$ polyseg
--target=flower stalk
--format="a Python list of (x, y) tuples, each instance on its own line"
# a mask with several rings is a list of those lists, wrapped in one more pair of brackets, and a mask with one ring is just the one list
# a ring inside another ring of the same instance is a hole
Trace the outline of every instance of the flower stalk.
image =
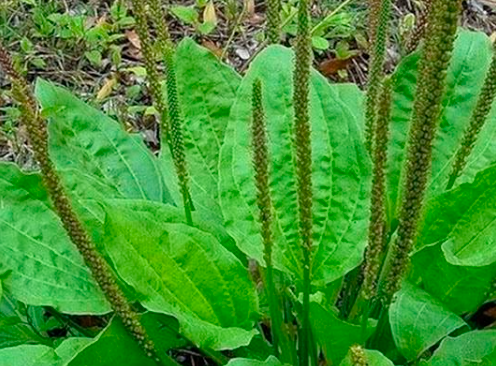
[(393, 295), (400, 288), (402, 278), (408, 267), (409, 261), (409, 255), (415, 241), (423, 207), (425, 193), (431, 169), (432, 147), (440, 116), (442, 99), (445, 89), (447, 69), (449, 65), (455, 39), (461, 3), (459, 0), (434, 0), (429, 17), (425, 41), (419, 66), (419, 74), (407, 150), (405, 176), (402, 199), (399, 210), (399, 220), (396, 239), (392, 247), (391, 260), (386, 266), (385, 283), (380, 286), (381, 295), (388, 305)]
[(279, 14), (280, 12), (281, 4), (280, 0), (266, 0), (267, 27), (267, 38), (270, 44), (278, 44), (280, 41), (280, 31), (281, 33), (280, 24), (280, 18)]
[(48, 148), (48, 137), (47, 124), (39, 112), (37, 103), (25, 79), (14, 69), (11, 58), (5, 49), (0, 44), (0, 64), (11, 82), (13, 95), (21, 110), (23, 119), (33, 151), (34, 156), (40, 167), (44, 185), (67, 234), (82, 256), (86, 264), (91, 271), (94, 278), (102, 290), (110, 304), (130, 334), (142, 348), (147, 356), (155, 360), (158, 365), (176, 365), (175, 361), (168, 356), (159, 354), (140, 321), (138, 313), (133, 310), (124, 293), (117, 283), (115, 276), (107, 263), (102, 257), (74, 210), (71, 203), (52, 162), (49, 157)]
[(484, 126), (492, 107), (492, 105), (496, 95), (496, 53), (494, 52), (495, 44), (493, 44), (493, 57), (478, 98), (477, 103), (473, 112), (468, 126), (461, 141), (461, 145), (456, 154), (453, 164), (447, 187), (447, 189), (451, 189), (467, 164), (467, 161), (474, 147), (480, 132)]
[[(391, 115), (392, 91), (393, 81), (390, 77), (384, 80), (379, 101), (377, 119), (374, 134), (373, 167), (373, 177), (372, 182), (370, 220), (368, 238), (368, 245), (365, 254), (365, 259), (362, 265), (363, 281), (360, 292), (351, 312), (351, 318), (354, 318), (360, 314), (367, 318), (369, 314), (367, 314), (371, 300), (376, 296), (377, 292), (376, 282), (378, 278), (381, 266), (386, 240), (386, 232), (387, 226), (386, 221), (386, 179), (387, 157), (387, 147), (389, 139), (389, 126)], [(363, 324), (367, 324), (365, 319)]]
[(310, 121), (309, 104), (310, 77), (312, 58), (309, 6), (308, 0), (300, 0), (298, 12), (298, 30), (295, 49), (294, 93), (293, 98), (295, 116), (294, 129), (294, 140), (296, 156), (295, 162), (296, 167), (300, 234), (303, 253), (303, 296), (302, 323), (300, 339), (300, 366), (308, 366), (309, 360), (310, 333), (311, 333), (309, 316), (311, 283), (312, 243), (312, 168), (311, 131)]
[(387, 157), (387, 147), (389, 139), (389, 126), (391, 114), (392, 92), (392, 79), (388, 78), (384, 81), (380, 98), (379, 99), (378, 114), (374, 137), (374, 141), (373, 162), (374, 166), (372, 186), (371, 205), (371, 216), (369, 229), (368, 246), (365, 259), (363, 289), (363, 297), (367, 300), (372, 299), (376, 294), (376, 281), (379, 273), (380, 265), (380, 258), (384, 250), (384, 246), (386, 239), (386, 179)]
[[(273, 221), (272, 210), (272, 203), (269, 186), (269, 155), (267, 139), (266, 122), (263, 105), (262, 85), (260, 80), (256, 79), (253, 85), (252, 104), (252, 136), (253, 158), (253, 165), (255, 172), (255, 183), (257, 190), (257, 203), (259, 210), (259, 219), (261, 226), (261, 231), (264, 247), (264, 259), (266, 267), (264, 275), (264, 283), (269, 304), (269, 309), (272, 325), (271, 329), (274, 352), (277, 357), (281, 356), (283, 360), (291, 361), (290, 354), (292, 353), (287, 339), (283, 330), (283, 323), (282, 312), (275, 287), (273, 263), (272, 259), (273, 243), (273, 238), (272, 225)], [(281, 346), (281, 354), (278, 347)]]
[[(194, 209), (189, 187), (189, 175), (187, 165), (182, 128), (183, 122), (179, 102), (174, 62), (174, 50), (165, 21), (165, 14), (159, 0), (132, 0), (133, 6), (136, 16), (138, 34), (142, 42), (143, 53), (154, 100), (161, 118), (162, 137), (167, 141), (175, 167), (187, 222), (191, 225), (193, 221), (191, 216)], [(157, 31), (159, 48), (164, 60), (167, 97), (167, 106), (165, 105), (158, 72), (155, 63), (154, 53), (147, 18), (146, 5), (148, 5), (150, 15)]]
[[(381, 81), (383, 74), (386, 52), (391, 4), (391, 0), (373, 0), (371, 6), (371, 26), (375, 25), (374, 35), (372, 44), (370, 64), (365, 104), (365, 141), (368, 152), (372, 155), (373, 145), (373, 137), (377, 114), (376, 108), (378, 95), (380, 91)], [(378, 12), (377, 19), (373, 18), (376, 12)], [(379, 10), (374, 9), (379, 5)]]
[[(132, 4), (136, 21), (136, 30), (140, 40), (141, 50), (147, 74), (147, 78), (153, 103), (160, 117), (160, 123), (159, 130), (166, 129), (168, 124), (167, 119), (168, 112), (165, 104), (160, 81), (161, 77), (156, 64), (156, 54), (147, 24), (146, 4), (142, 1), (138, 0), (132, 0)], [(161, 131), (161, 136), (166, 136), (166, 131)]]

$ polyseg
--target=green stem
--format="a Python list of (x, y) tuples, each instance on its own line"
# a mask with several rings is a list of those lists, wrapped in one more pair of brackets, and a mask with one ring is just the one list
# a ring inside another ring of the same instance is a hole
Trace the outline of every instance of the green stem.
[(369, 300), (365, 302), (365, 305), (362, 313), (361, 328), (361, 344), (365, 346), (365, 345), (367, 338), (368, 319), (370, 314), (370, 300)]
[[(309, 356), (310, 334), (311, 332), (310, 315), (310, 269), (309, 265), (304, 267), (303, 292), (302, 327), (301, 331), (300, 354), (300, 364), (303, 366), (309, 366)], [(305, 258), (305, 262), (310, 261), (308, 258)], [(305, 257), (309, 256), (307, 254)]]

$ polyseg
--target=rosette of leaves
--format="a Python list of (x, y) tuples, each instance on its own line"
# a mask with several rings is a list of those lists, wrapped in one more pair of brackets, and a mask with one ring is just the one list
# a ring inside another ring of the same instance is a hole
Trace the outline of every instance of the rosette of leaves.
[[(157, 159), (137, 136), (129, 134), (116, 122), (76, 98), (66, 90), (39, 79), (35, 93), (49, 122), (49, 152), (79, 215), (91, 236), (133, 298), (147, 310), (142, 319), (162, 353), (175, 348), (195, 347), (219, 364), (282, 366), (257, 326), (267, 314), (265, 299), (256, 290), (247, 267), (249, 258), (263, 266), (263, 243), (259, 228), (250, 135), (252, 82), (260, 78), (263, 90), (270, 164), (269, 188), (273, 202), (274, 265), (278, 285), (285, 284), (286, 326), (300, 307), (299, 297), (303, 275), (297, 235), (297, 203), (292, 133), (293, 51), (281, 46), (270, 46), (256, 57), (243, 77), (189, 39), (181, 41), (176, 54), (178, 93), (183, 107), (185, 150), (190, 168), (192, 196), (195, 200), (194, 227), (186, 225), (182, 211), (175, 206), (181, 199), (171, 159), (165, 153)], [(428, 188), (424, 222), (418, 236), (406, 284), (395, 297), (384, 324), (377, 324), (374, 311), (368, 321), (365, 345), (361, 326), (340, 315), (339, 295), (346, 275), (361, 263), (368, 235), (371, 165), (363, 143), (363, 93), (353, 84), (332, 85), (313, 69), (310, 80), (310, 109), (313, 191), (313, 264), (310, 318), (314, 348), (330, 364), (352, 365), (358, 363), (356, 343), (370, 365), (403, 365), (410, 362), (425, 366), (460, 365), (468, 353), (475, 362), (493, 363), (496, 350), (493, 330), (480, 329), (467, 317), (489, 299), (496, 274), (495, 215), (496, 114), (490, 114), (464, 170), (453, 189), (445, 192), (451, 161), (470, 118), (492, 57), (491, 41), (482, 33), (459, 31), (448, 73), (440, 126), (433, 145), (432, 179)], [(66, 236), (36, 172), (26, 172), (7, 162), (0, 164), (1, 203), (0, 208), (0, 268), (3, 296), (0, 302), (0, 362), (9, 366), (42, 365), (148, 365), (139, 350), (114, 321), (90, 334), (78, 334), (53, 341), (37, 322), (27, 323), (23, 308), (50, 307), (69, 319), (74, 315), (103, 315), (111, 309)], [(387, 184), (389, 238), (394, 236), (405, 143), (416, 85), (418, 52), (403, 59), (394, 74)]]

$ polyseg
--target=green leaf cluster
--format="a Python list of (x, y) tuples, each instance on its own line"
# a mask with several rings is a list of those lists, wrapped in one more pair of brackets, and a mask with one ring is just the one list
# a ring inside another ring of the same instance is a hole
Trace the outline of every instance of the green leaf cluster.
[[(164, 147), (158, 156), (147, 149), (140, 136), (127, 133), (119, 123), (73, 96), (69, 91), (40, 79), (36, 85), (36, 95), (49, 126), (49, 154), (86, 229), (141, 314), (141, 320), (161, 353), (195, 347), (219, 364), (235, 366), (277, 366), (295, 359), (287, 354), (275, 357), (260, 326), (269, 315), (268, 299), (258, 286), (264, 265), (264, 244), (260, 229), (251, 132), (253, 82), (259, 79), (266, 126), (272, 218), (274, 280), (284, 304), (283, 327), (290, 342), (298, 338), (291, 326), (300, 319), (304, 271), (298, 229), (298, 198), (295, 167), (293, 81), (294, 51), (278, 45), (267, 47), (253, 61), (243, 77), (189, 38), (177, 46), (175, 60), (179, 102), (182, 107), (184, 145), (191, 178), (190, 187), (195, 206), (192, 226), (186, 222), (170, 150)], [(348, 316), (349, 284), (364, 258), (370, 214), (372, 163), (365, 147), (363, 93), (353, 84), (331, 84), (313, 69), (309, 84), (312, 163), (312, 294), (310, 306), (312, 353), (334, 365), (355, 365), (351, 348), (361, 343), (369, 365), (496, 365), (496, 336), (493, 330), (479, 328), (471, 316), (491, 298), (496, 275), (496, 138), (496, 112), (491, 111), (464, 169), (452, 190), (446, 190), (454, 157), (471, 116), (494, 52), (488, 37), (480, 33), (459, 30), (449, 68), (439, 127), (433, 144), (432, 173), (411, 266), (400, 291), (396, 293), (389, 308), (374, 309), (361, 321)], [(145, 357), (116, 317), (109, 317), (110, 306), (66, 234), (37, 172), (27, 172), (8, 162), (0, 164), (0, 296), (0, 364), (5, 366), (44, 365), (148, 365), (154, 362)], [(419, 55), (415, 52), (402, 60), (393, 74), (386, 203), (388, 241), (394, 240), (404, 171), (406, 137), (414, 103)], [(93, 330), (83, 329), (73, 322), (80, 315), (99, 317), (104, 324)], [(51, 338), (49, 330), (62, 325), (71, 331), (65, 336)], [(44, 317), (47, 310), (58, 316), (50, 325)]]

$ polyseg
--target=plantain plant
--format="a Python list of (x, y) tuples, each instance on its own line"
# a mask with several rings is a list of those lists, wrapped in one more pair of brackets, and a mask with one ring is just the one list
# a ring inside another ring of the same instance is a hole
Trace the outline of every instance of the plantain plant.
[[(268, 2), (271, 44), (255, 57), (243, 76), (189, 38), (173, 45), (159, 0), (133, 1), (149, 87), (161, 129), (162, 144), (159, 154), (151, 153), (140, 137), (125, 132), (119, 123), (72, 95), (68, 90), (39, 78), (32, 89), (12, 65), (9, 54), (1, 48), (0, 65), (9, 79), (13, 98), (21, 107), (22, 117), (39, 170), (27, 170), (7, 162), (0, 163), (0, 366), (150, 365), (183, 363), (185, 353), (200, 353), (211, 364), (238, 366), (316, 365), (496, 365), (496, 330), (477, 319), (496, 297), (496, 224), (496, 112), (494, 108), (494, 49), (488, 36), (457, 27), (461, 3), (457, 0), (431, 0), (421, 44), (401, 60), (390, 76), (385, 74), (383, 65), (388, 39), (390, 0), (371, 1), (371, 69), (366, 94), (353, 84), (332, 84), (313, 69), (309, 30), (310, 1), (300, 0), (298, 13), (299, 31), (293, 49), (278, 44), (278, 1)], [(80, 320), (88, 317), (97, 323), (92, 328)], [(159, 71), (161, 59), (165, 68), (163, 81)]]

